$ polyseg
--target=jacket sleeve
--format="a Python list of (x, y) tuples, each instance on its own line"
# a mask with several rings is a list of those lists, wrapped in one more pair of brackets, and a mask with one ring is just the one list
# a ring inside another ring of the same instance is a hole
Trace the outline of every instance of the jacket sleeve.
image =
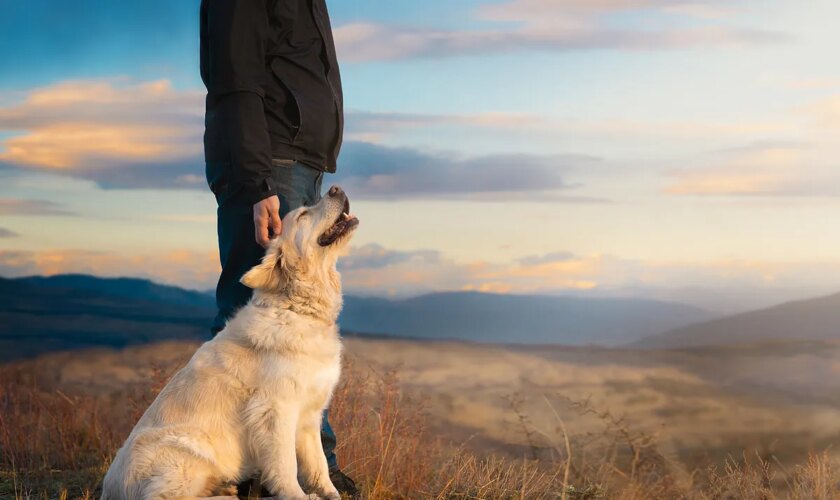
[(271, 146), (264, 110), (264, 85), (266, 77), (265, 56), (265, 44), (268, 28), (267, 12), (263, 0), (203, 0), (201, 9), (203, 34), (207, 42), (202, 48), (206, 53), (201, 55), (205, 65), (202, 76), (208, 92), (208, 104), (212, 102), (212, 118), (221, 128), (221, 136), (228, 145), (232, 170), (232, 181), (243, 190), (247, 201), (255, 203), (277, 193), (272, 179)]

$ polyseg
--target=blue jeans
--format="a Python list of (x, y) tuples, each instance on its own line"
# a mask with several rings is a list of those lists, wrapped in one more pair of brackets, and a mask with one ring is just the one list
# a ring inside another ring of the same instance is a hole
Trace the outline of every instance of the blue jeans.
[[(206, 164), (207, 179), (217, 199), (217, 229), (222, 271), (216, 289), (216, 299), (218, 312), (211, 329), (214, 335), (223, 329), (227, 320), (250, 299), (252, 290), (239, 282), (241, 276), (259, 262), (266, 251), (256, 242), (253, 218), (253, 205), (242, 200), (241, 193), (231, 189), (230, 175), (227, 164)], [(321, 197), (323, 172), (293, 161), (274, 160), (273, 176), (280, 201), (280, 217), (301, 206), (315, 204)], [(338, 466), (335, 453), (336, 437), (328, 421), (327, 411), (323, 414), (321, 434), (322, 443), (331, 471)]]

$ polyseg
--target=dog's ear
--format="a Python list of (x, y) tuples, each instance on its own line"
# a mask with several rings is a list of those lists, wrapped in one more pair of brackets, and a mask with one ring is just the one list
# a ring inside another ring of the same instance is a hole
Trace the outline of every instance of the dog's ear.
[(272, 245), (260, 263), (244, 274), (240, 280), (241, 283), (250, 288), (270, 291), (281, 289), (284, 285), (286, 280), (286, 276), (281, 247)]

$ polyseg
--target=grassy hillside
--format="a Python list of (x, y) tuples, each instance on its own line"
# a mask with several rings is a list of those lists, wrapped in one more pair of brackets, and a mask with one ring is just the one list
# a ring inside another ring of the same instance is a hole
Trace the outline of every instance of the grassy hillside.
[[(680, 499), (703, 500), (837, 500), (840, 496), (839, 451), (831, 446), (840, 439), (840, 402), (809, 390), (811, 383), (804, 376), (788, 387), (772, 383), (778, 366), (801, 359), (820, 368), (809, 375), (824, 379), (819, 370), (831, 371), (840, 361), (840, 344), (806, 344), (752, 349), (703, 349), (680, 352), (556, 347), (507, 347), (450, 342), (348, 339), (345, 370), (330, 415), (339, 436), (338, 456), (346, 470), (357, 478), (366, 499), (431, 498), (622, 500)], [(169, 342), (125, 348), (57, 353), (0, 367), (0, 498), (85, 498), (96, 498), (98, 484), (114, 452), (170, 374), (192, 354), (197, 343)], [(840, 393), (840, 381), (826, 380), (825, 394)], [(742, 365), (751, 352), (756, 361), (738, 369), (721, 367)]]

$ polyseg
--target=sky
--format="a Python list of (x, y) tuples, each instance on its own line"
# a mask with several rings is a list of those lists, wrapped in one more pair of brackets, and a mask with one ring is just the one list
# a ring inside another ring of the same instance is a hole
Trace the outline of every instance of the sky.
[[(341, 264), (346, 289), (353, 293), (400, 297), (441, 290), (595, 295), (628, 295), (681, 300), (720, 311), (840, 290), (840, 189), (840, 60), (836, 56), (840, 3), (830, 0), (480, 0), (442, 1), (328, 0), (344, 86), (347, 128), (337, 174), (325, 180), (345, 187), (362, 222), (349, 255)], [(204, 180), (201, 142), (204, 88), (198, 74), (198, 0), (0, 2), (0, 276), (71, 272), (139, 276), (200, 290), (213, 288), (218, 273), (214, 202)]]

